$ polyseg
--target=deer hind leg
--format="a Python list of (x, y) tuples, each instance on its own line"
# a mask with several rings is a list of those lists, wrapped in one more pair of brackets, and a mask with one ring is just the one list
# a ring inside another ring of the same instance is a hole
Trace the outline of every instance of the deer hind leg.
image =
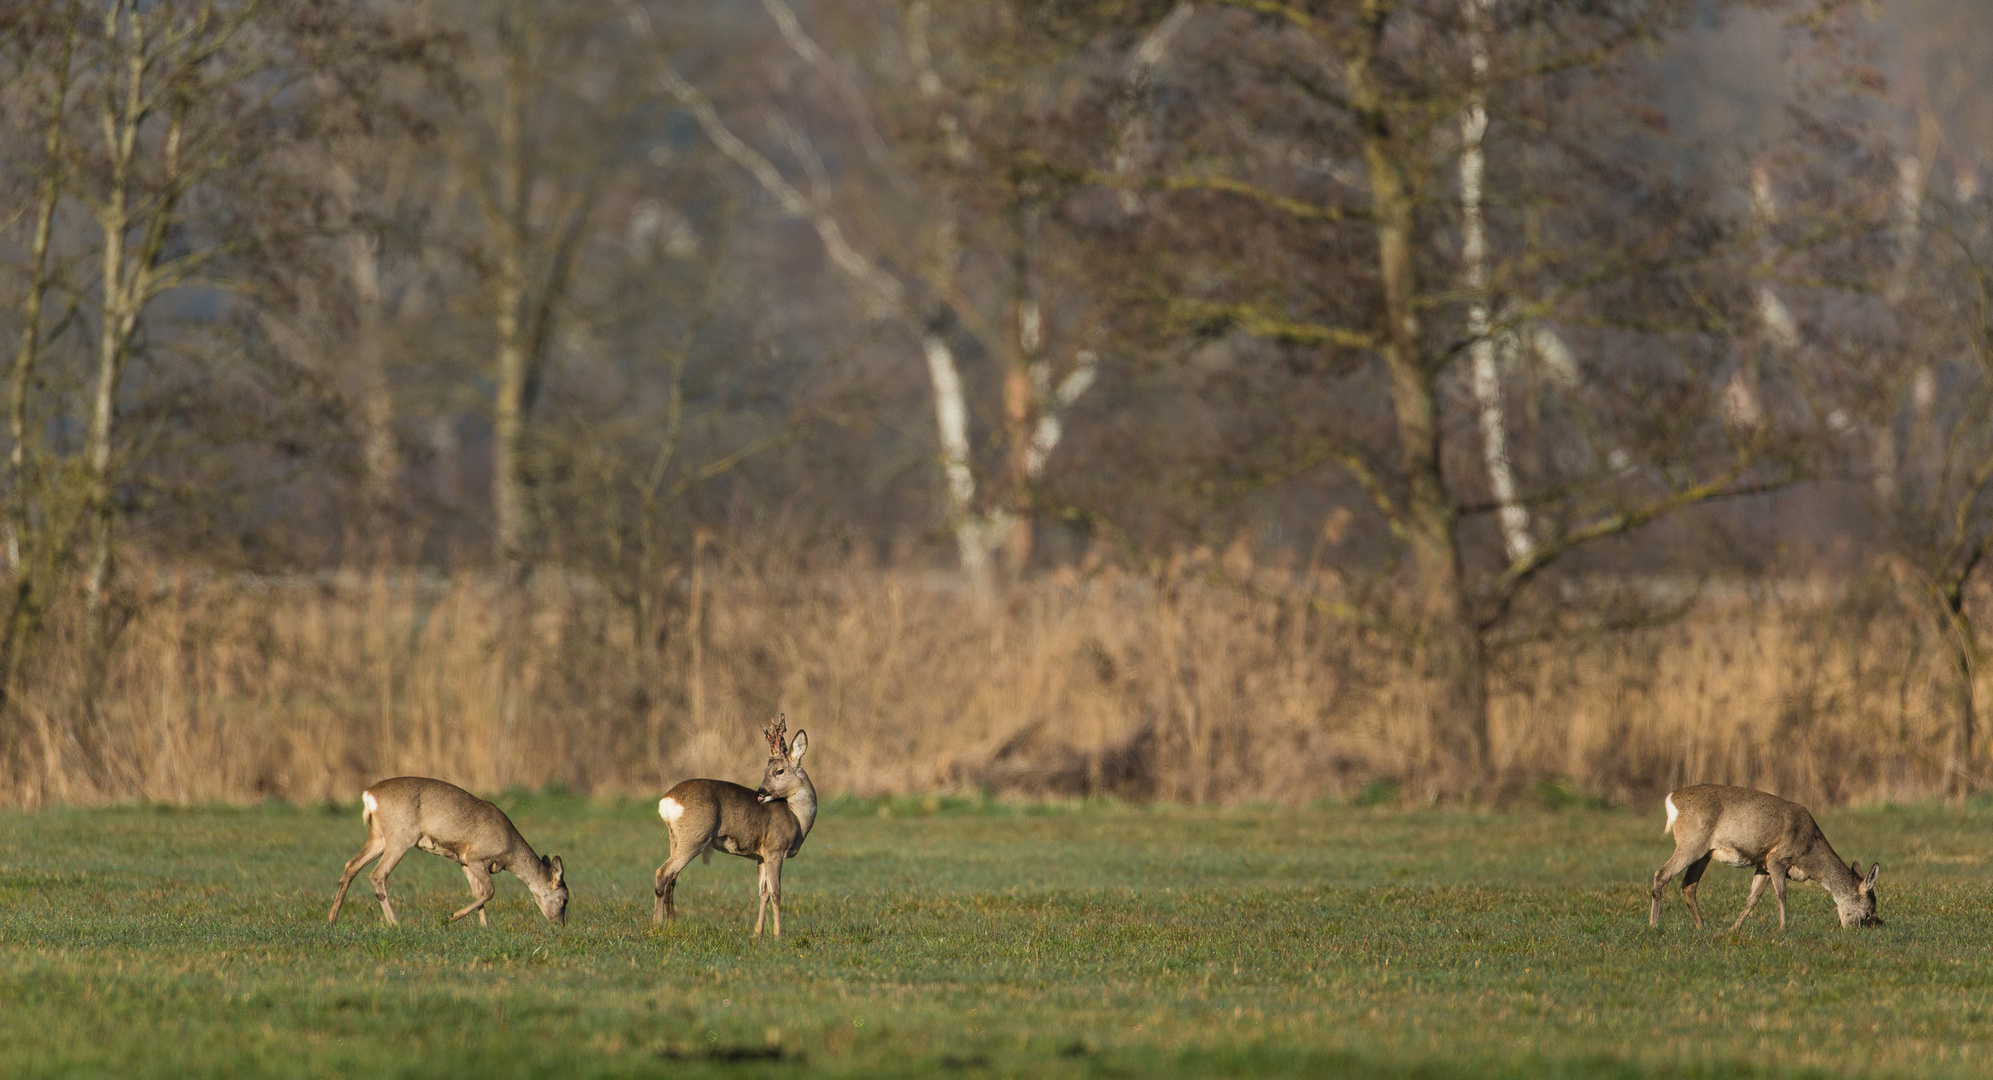
[(1708, 849), (1704, 848), (1698, 853), (1692, 846), (1683, 844), (1678, 840), (1675, 852), (1655, 873), (1650, 892), (1650, 927), (1659, 928), (1664, 890), (1667, 884), (1686, 870), (1699, 859), (1707, 861)]
[(1697, 928), (1702, 929), (1704, 925), (1697, 900), (1699, 882), (1710, 862), (1711, 856), (1707, 853), (1689, 866), (1682, 876), (1682, 896), (1692, 915)]
[(381, 837), (371, 834), (371, 830), (366, 846), (356, 855), (346, 863), (327, 919), (328, 923), (333, 923), (337, 920), (351, 881), (366, 864), (382, 854), (387, 846)]
[(412, 840), (383, 840), (385, 850), (370, 876), (375, 895), (382, 908), (385, 921), (391, 925), (399, 925), (391, 904), (387, 887), (387, 879), (397, 864), (413, 846)]
[(657, 869), (654, 880), (654, 892), (655, 896), (653, 918), (656, 925), (676, 918), (674, 900), (676, 880), (681, 872), (700, 854), (709, 850), (707, 844), (701, 843), (682, 848), (675, 844), (668, 860)]
[(473, 902), (452, 914), (448, 921), (453, 922), (458, 921), (474, 911), (479, 915), (480, 925), (489, 925), (484, 907), (495, 895), (495, 887), (492, 882), (488, 866), (481, 859), (464, 865), (463, 869), (473, 896)]
[(1750, 890), (1743, 910), (1729, 929), (1733, 932), (1737, 931), (1751, 914), (1759, 902), (1766, 885), (1771, 876), (1768, 872), (1762, 869), (1756, 869), (1754, 874)]

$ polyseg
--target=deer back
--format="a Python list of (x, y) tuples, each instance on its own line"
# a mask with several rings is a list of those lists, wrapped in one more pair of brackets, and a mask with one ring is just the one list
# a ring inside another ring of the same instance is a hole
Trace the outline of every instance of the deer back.
[(431, 841), (437, 847), (460, 859), (479, 858), (496, 859), (522, 852), (530, 854), (532, 850), (506, 814), (495, 805), (445, 781), (418, 777), (397, 777), (371, 785), (362, 795), (370, 826), (392, 834), (408, 830)]
[(1668, 813), (1667, 829), (1680, 841), (1736, 852), (1758, 862), (1776, 846), (1797, 856), (1824, 839), (1807, 808), (1765, 792), (1724, 785), (1697, 785), (1672, 792), (1665, 801)]
[(800, 844), (801, 824), (783, 801), (760, 802), (755, 790), (728, 781), (691, 778), (673, 787), (660, 802), (660, 815), (671, 828), (675, 843), (708, 843), (732, 855), (755, 856), (779, 851), (787, 854)]
[(1668, 829), (1679, 847), (1704, 850), (1733, 867), (1764, 867), (1774, 853), (1790, 877), (1819, 882), (1834, 898), (1842, 925), (1881, 926), (1874, 887), (1879, 863), (1864, 878), (1857, 864), (1843, 862), (1807, 807), (1762, 791), (1723, 785), (1697, 785), (1672, 792), (1665, 801)]

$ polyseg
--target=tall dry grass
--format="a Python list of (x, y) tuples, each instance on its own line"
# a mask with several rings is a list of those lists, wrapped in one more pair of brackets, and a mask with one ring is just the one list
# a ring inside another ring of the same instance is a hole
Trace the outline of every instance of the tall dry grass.
[[(1101, 574), (1049, 578), (988, 604), (961, 593), (945, 578), (888, 569), (782, 574), (720, 564), (681, 579), (659, 638), (639, 646), (626, 612), (586, 581), (549, 577), (513, 590), (472, 574), (441, 580), (400, 573), (288, 582), (166, 578), (123, 633), (95, 697), (61, 634), (44, 643), (8, 713), (0, 803), (348, 799), (379, 776), (424, 773), (486, 791), (559, 782), (583, 791), (649, 793), (688, 775), (752, 779), (759, 771), (758, 721), (779, 709), (812, 734), (812, 775), (824, 790), (865, 795), (967, 789), (1202, 802), (1346, 798), (1394, 781), (1415, 799), (1429, 744), (1422, 696), (1392, 643), (1294, 597)], [(1552, 779), (1590, 795), (1625, 801), (1698, 779), (1748, 784), (1817, 802), (1916, 797), (1939, 791), (1945, 741), (1941, 664), (1912, 611), (1884, 600), (1728, 598), (1665, 625), (1509, 649), (1500, 656), (1492, 718), (1498, 795)]]

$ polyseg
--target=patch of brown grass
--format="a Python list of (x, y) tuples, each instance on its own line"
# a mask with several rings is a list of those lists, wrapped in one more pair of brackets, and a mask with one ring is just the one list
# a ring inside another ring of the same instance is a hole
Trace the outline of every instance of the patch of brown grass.
[[(386, 573), (283, 582), (179, 579), (158, 590), (121, 636), (92, 709), (78, 650), (58, 631), (45, 642), (8, 714), (0, 802), (351, 800), (366, 783), (396, 773), (440, 776), (482, 791), (560, 782), (582, 791), (651, 793), (690, 775), (751, 779), (759, 772), (758, 722), (778, 710), (812, 734), (812, 774), (823, 791), (869, 795), (964, 789), (1205, 802), (1345, 799), (1384, 779), (1416, 798), (1429, 743), (1422, 694), (1390, 641), (1284, 594), (1265, 596), (1116, 575), (1056, 576), (982, 603), (942, 577), (889, 569), (777, 575), (734, 566), (678, 583), (659, 639), (639, 646), (626, 611), (586, 581), (549, 576), (515, 591), (473, 574), (442, 580)], [(1825, 601), (1779, 604), (1730, 600), (1657, 627), (1515, 648), (1499, 658), (1492, 720), (1498, 795), (1552, 780), (1589, 795), (1622, 802), (1699, 780), (1749, 784), (1817, 804), (1937, 793), (1947, 732), (1936, 659), (1908, 610)]]

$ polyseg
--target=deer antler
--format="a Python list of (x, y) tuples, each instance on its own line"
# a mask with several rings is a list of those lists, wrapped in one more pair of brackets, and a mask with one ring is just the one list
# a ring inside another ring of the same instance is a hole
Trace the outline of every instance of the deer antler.
[(789, 748), (785, 738), (786, 730), (786, 716), (779, 713), (777, 718), (771, 719), (765, 727), (763, 733), (769, 744), (771, 754), (788, 754)]

